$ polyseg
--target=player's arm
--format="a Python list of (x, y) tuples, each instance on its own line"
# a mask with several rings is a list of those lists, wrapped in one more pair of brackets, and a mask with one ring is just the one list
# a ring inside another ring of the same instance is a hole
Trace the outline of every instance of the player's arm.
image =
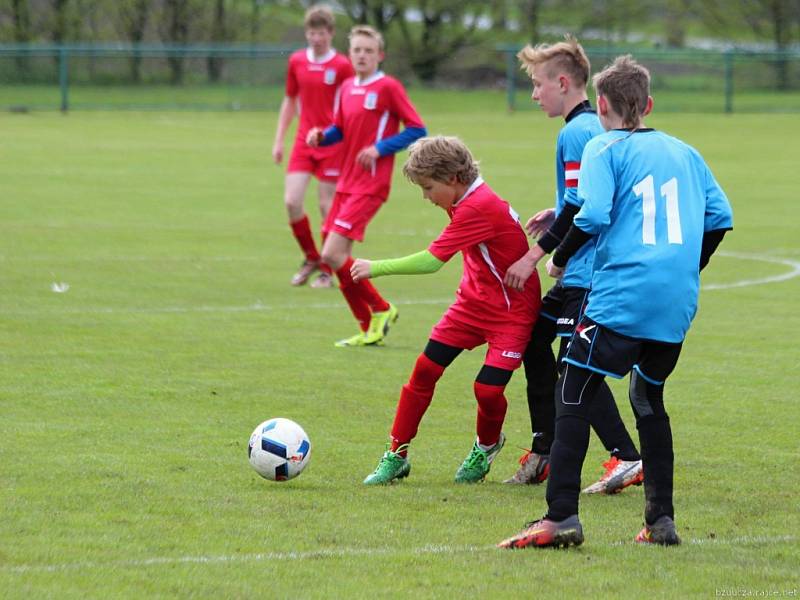
[(296, 114), (296, 102), (294, 97), (284, 96), (280, 109), (274, 142), (272, 152), (272, 156), (275, 163), (279, 164), (282, 162), (284, 150), (285, 134)]
[(363, 259), (356, 259), (351, 267), (351, 275), (354, 281), (389, 275), (401, 275), (428, 274), (438, 271), (446, 263), (436, 258), (428, 249), (414, 254), (398, 258), (371, 261)]
[(504, 282), (513, 289), (522, 291), (527, 280), (535, 270), (540, 259), (553, 251), (566, 236), (579, 209), (576, 205), (567, 203), (549, 228), (529, 250), (526, 254), (509, 267), (504, 278)]
[[(709, 168), (704, 164), (706, 176), (706, 208), (704, 218), (704, 232), (702, 242), (699, 269), (703, 270), (721, 242), (726, 232), (733, 228), (733, 216), (731, 207), (726, 195), (715, 179)], [(697, 159), (702, 161), (702, 157), (697, 153)]]
[(339, 127), (335, 125), (333, 125), (323, 130), (322, 128), (316, 127), (309, 130), (306, 139), (306, 143), (312, 147), (329, 146), (341, 142), (344, 138), (343, 133)]

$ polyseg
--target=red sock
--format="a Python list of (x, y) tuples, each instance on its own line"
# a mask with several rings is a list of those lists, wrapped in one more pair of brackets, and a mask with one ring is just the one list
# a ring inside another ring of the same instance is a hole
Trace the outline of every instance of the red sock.
[(367, 331), (371, 317), (371, 313), (369, 305), (363, 299), (359, 291), (359, 286), (352, 279), (350, 272), (350, 266), (353, 262), (352, 257), (348, 257), (346, 262), (336, 273), (340, 283), (340, 289), (346, 300), (362, 331)]
[[(430, 360), (423, 352), (418, 358), (408, 383), (402, 387), (394, 421), (391, 432), (391, 451), (395, 452), (401, 446), (408, 443), (416, 436), (419, 424), (432, 399), (436, 383), (446, 368)], [(405, 455), (405, 449), (399, 453)]]
[[(322, 262), (320, 264), (320, 271), (329, 274), (327, 275), (332, 275), (333, 272), (330, 266)], [(323, 247), (325, 241), (327, 237), (327, 232), (323, 231), (321, 233), (321, 243), (320, 247)]]
[(507, 403), (504, 393), (505, 386), (486, 385), (475, 381), (474, 390), (478, 405), (476, 430), (479, 443), (488, 446), (494, 445), (499, 439), (507, 408)]
[(304, 214), (302, 218), (296, 221), (290, 223), (293, 234), (305, 256), (308, 261), (318, 262), (320, 259), (320, 255), (316, 247), (310, 227), (308, 217)]
[(359, 292), (364, 301), (368, 304), (372, 312), (382, 312), (390, 309), (389, 304), (380, 294), (370, 281), (366, 279), (363, 280), (359, 281)]

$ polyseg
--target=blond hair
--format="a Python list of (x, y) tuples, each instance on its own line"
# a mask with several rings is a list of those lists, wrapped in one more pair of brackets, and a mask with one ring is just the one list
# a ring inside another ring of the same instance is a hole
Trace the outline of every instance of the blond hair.
[(593, 77), (593, 84), (598, 96), (605, 96), (614, 112), (623, 119), (623, 124), (629, 127), (634, 127), (638, 126), (645, 114), (650, 94), (650, 75), (648, 70), (637, 62), (631, 55), (625, 55), (616, 58), (612, 64)]
[(329, 31), (333, 31), (335, 22), (335, 18), (331, 8), (324, 4), (312, 5), (307, 10), (304, 19), (304, 28), (309, 29), (324, 28)]
[(380, 52), (384, 50), (384, 39), (381, 33), (369, 25), (354, 25), (351, 29), (347, 39), (351, 41), (355, 37), (360, 35), (374, 39), (378, 41), (379, 48)]
[(421, 137), (408, 148), (409, 155), (403, 167), (403, 173), (412, 183), (419, 184), (422, 177), (441, 182), (448, 182), (453, 177), (461, 184), (470, 185), (479, 175), (478, 164), (465, 144), (458, 137), (444, 136)]
[(525, 69), (529, 76), (533, 77), (533, 71), (538, 65), (547, 64), (545, 73), (548, 79), (552, 79), (560, 73), (566, 73), (575, 84), (585, 87), (588, 82), (590, 71), (590, 62), (583, 48), (572, 35), (567, 34), (564, 41), (553, 44), (539, 44), (535, 46), (527, 45), (517, 54), (517, 58), (522, 62), (521, 68)]

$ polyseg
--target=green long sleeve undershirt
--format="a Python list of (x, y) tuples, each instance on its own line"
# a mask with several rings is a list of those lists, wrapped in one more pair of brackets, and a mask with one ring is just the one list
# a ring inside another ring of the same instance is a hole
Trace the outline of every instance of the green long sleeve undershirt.
[(371, 277), (378, 277), (387, 275), (408, 274), (429, 274), (437, 271), (446, 263), (436, 258), (428, 249), (414, 254), (398, 258), (371, 261), (370, 268)]

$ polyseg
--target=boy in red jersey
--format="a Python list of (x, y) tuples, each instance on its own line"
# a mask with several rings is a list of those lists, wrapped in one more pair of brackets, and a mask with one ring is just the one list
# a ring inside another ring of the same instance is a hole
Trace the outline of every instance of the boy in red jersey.
[[(383, 57), (383, 39), (380, 33), (368, 26), (355, 26), (350, 33), (350, 56), (357, 76), (344, 82), (341, 89), (339, 106), (332, 125), (325, 130), (314, 128), (308, 133), (307, 142), (312, 147), (325, 146), (342, 141), (342, 171), (337, 183), (333, 204), (323, 227), (323, 232), (327, 235), (322, 252), (323, 261), (336, 272), (342, 292), (360, 327), (359, 333), (335, 343), (340, 347), (382, 344), (389, 327), (397, 318), (397, 308), (383, 298), (368, 280), (354, 281), (349, 273), (352, 263), (351, 253), (353, 241), (363, 241), (367, 225), (389, 195), (395, 154), (426, 133), (425, 127), (400, 82), (378, 70)], [(400, 121), (406, 129), (399, 133)]]
[(403, 171), (408, 178), (422, 188), (424, 197), (447, 212), (452, 221), (426, 250), (403, 258), (376, 261), (356, 260), (351, 269), (353, 280), (392, 274), (418, 274), (435, 272), (459, 251), (463, 253), (464, 271), (455, 302), (433, 329), (424, 352), (418, 358), (409, 381), (402, 389), (391, 434), (390, 448), (383, 456), (374, 472), (363, 481), (368, 485), (389, 483), (409, 475), (408, 447), (432, 398), (436, 382), (462, 350), (488, 344), (485, 361), (473, 385), (477, 403), (477, 438), (470, 453), (456, 473), (455, 482), (471, 483), (483, 480), (505, 441), (502, 429), (507, 406), (504, 390), (514, 371), (520, 366), (540, 304), (540, 284), (535, 271), (520, 291), (505, 287), (503, 280), (507, 268), (529, 251), (526, 236), (513, 209), (493, 192), (479, 175), (478, 167), (466, 146), (457, 138), (437, 136), (423, 139), (412, 145)]
[(295, 114), (299, 112), (299, 122), (286, 174), (284, 200), (292, 231), (305, 257), (300, 269), (292, 278), (291, 284), (297, 286), (305, 284), (313, 273), (319, 269), (322, 273), (312, 282), (311, 287), (332, 287), (331, 269), (323, 264), (312, 234), (309, 221), (303, 206), (305, 192), (313, 175), (318, 181), (319, 206), (323, 221), (330, 209), (340, 168), (340, 155), (335, 148), (309, 148), (305, 143), (307, 133), (313, 126), (325, 126), (332, 122), (340, 87), (343, 81), (355, 73), (349, 60), (331, 47), (335, 17), (328, 6), (318, 5), (308, 9), (304, 18), (305, 35), (309, 47), (297, 51), (289, 57), (285, 96), (281, 105), (272, 153), (273, 160), (279, 165), (283, 159), (285, 134)]

